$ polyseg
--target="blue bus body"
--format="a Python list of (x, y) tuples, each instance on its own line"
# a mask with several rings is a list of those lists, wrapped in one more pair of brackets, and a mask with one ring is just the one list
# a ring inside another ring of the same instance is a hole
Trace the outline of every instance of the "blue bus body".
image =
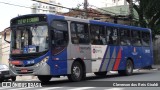
[[(46, 17), (47, 18), (46, 23), (48, 27), (48, 30), (49, 34), (51, 33), (51, 30), (52, 22), (56, 20), (61, 21), (66, 21), (68, 26), (68, 43), (66, 47), (58, 53), (54, 54), (52, 53), (54, 52), (52, 48), (50, 48), (52, 46), (51, 44), (51, 40), (49, 39), (49, 43), (49, 49), (44, 53), (35, 58), (27, 59), (23, 59), (19, 60), (19, 59), (11, 55), (10, 56), (10, 65), (11, 73), (14, 75), (42, 75), (61, 76), (65, 76), (69, 74), (71, 74), (73, 61), (82, 59), (79, 61), (85, 63), (82, 65), (85, 71), (85, 73), (100, 72), (109, 71), (114, 71), (125, 70), (126, 68), (126, 60), (128, 59), (132, 60), (134, 69), (142, 68), (147, 66), (151, 66), (153, 63), (152, 39), (151, 30), (146, 28), (137, 27), (124, 25), (110, 23), (106, 22), (102, 22), (93, 20), (89, 20), (79, 19), (68, 17), (56, 15), (48, 14), (32, 14), (30, 15), (26, 15), (14, 18), (11, 21), (28, 16), (37, 16), (41, 15)], [(129, 45), (108, 45), (110, 44), (102, 45), (93, 45), (90, 43), (86, 45), (84, 44), (73, 44), (71, 40), (71, 25), (69, 25), (73, 22), (84, 23), (88, 25), (88, 27), (91, 25), (96, 25), (101, 26), (105, 28), (110, 27), (112, 28), (116, 28), (118, 32), (119, 32), (121, 28), (127, 30), (129, 30), (129, 32), (136, 31), (140, 31), (140, 33), (147, 32), (150, 34), (149, 39), (150, 37), (150, 42), (148, 46), (142, 46), (144, 45), (139, 46)], [(12, 25), (11, 23), (11, 27), (17, 26), (16, 27), (25, 25), (27, 24), (17, 25)], [(31, 53), (28, 57), (33, 55)], [(29, 46), (25, 49), (28, 50)], [(56, 50), (60, 50), (58, 48), (58, 46)], [(29, 24), (27, 25), (31, 25), (33, 24)], [(51, 36), (53, 35), (49, 36), (50, 39)], [(96, 63), (93, 62), (98, 62)]]

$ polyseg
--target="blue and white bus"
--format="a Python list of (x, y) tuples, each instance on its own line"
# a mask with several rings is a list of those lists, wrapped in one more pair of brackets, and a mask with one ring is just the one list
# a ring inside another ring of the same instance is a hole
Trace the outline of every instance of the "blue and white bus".
[(86, 73), (95, 73), (95, 75), (106, 75), (108, 71), (117, 71), (121, 75), (130, 75), (133, 73), (133, 69), (141, 68), (153, 65), (152, 39), (151, 30), (147, 28), (143, 28), (139, 27), (123, 25), (106, 22), (69, 17), (49, 14), (31, 14), (29, 15), (25, 15), (16, 17), (12, 19), (10, 24), (11, 32), (10, 52), (9, 65), (12, 75), (33, 75), (38, 76), (39, 81), (45, 82), (49, 81), (52, 77), (67, 76), (69, 80), (74, 81), (79, 81), (85, 78)]

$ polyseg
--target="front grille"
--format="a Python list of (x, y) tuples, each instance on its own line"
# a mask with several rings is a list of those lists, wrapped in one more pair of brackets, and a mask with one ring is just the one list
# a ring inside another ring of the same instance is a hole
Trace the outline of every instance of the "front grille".
[(29, 60), (37, 58), (47, 53), (47, 51), (43, 51), (45, 52), (34, 53), (22, 54), (12, 54), (10, 55), (13, 60)]
[(20, 56), (16, 55), (18, 56), (14, 55), (11, 55), (12, 59), (17, 60), (28, 60), (38, 58), (40, 56)]
[(1, 72), (4, 76), (5, 75), (9, 74), (9, 71), (3, 71)]
[(16, 70), (18, 74), (28, 74), (33, 73), (33, 70), (29, 70), (26, 72), (21, 72), (21, 70)]
[(28, 67), (36, 65), (34, 64), (31, 64), (27, 65), (14, 65), (17, 67)]

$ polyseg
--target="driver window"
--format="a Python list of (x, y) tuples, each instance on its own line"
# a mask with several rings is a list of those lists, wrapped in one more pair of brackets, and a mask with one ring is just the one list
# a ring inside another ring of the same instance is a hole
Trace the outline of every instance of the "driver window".
[(65, 31), (55, 30), (54, 32), (55, 40), (54, 40), (56, 45), (59, 46), (66, 46), (68, 42), (68, 36), (67, 31)]
[(68, 25), (66, 21), (53, 21), (52, 26), (54, 29), (55, 30), (52, 30), (51, 34), (52, 32), (52, 45), (59, 47), (62, 46), (66, 46), (67, 45), (69, 40), (68, 39)]

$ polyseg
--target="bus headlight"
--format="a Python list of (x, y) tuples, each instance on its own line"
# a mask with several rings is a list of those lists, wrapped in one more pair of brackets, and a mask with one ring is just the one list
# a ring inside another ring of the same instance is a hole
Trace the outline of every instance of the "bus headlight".
[(42, 65), (48, 61), (49, 57), (48, 55), (47, 57), (46, 57), (40, 62), (36, 64), (37, 68), (39, 65)]
[(48, 61), (49, 57), (50, 56), (45, 57), (41, 62), (42, 63), (44, 63)]
[(9, 67), (10, 65), (13, 69), (15, 66), (13, 64), (9, 63)]

